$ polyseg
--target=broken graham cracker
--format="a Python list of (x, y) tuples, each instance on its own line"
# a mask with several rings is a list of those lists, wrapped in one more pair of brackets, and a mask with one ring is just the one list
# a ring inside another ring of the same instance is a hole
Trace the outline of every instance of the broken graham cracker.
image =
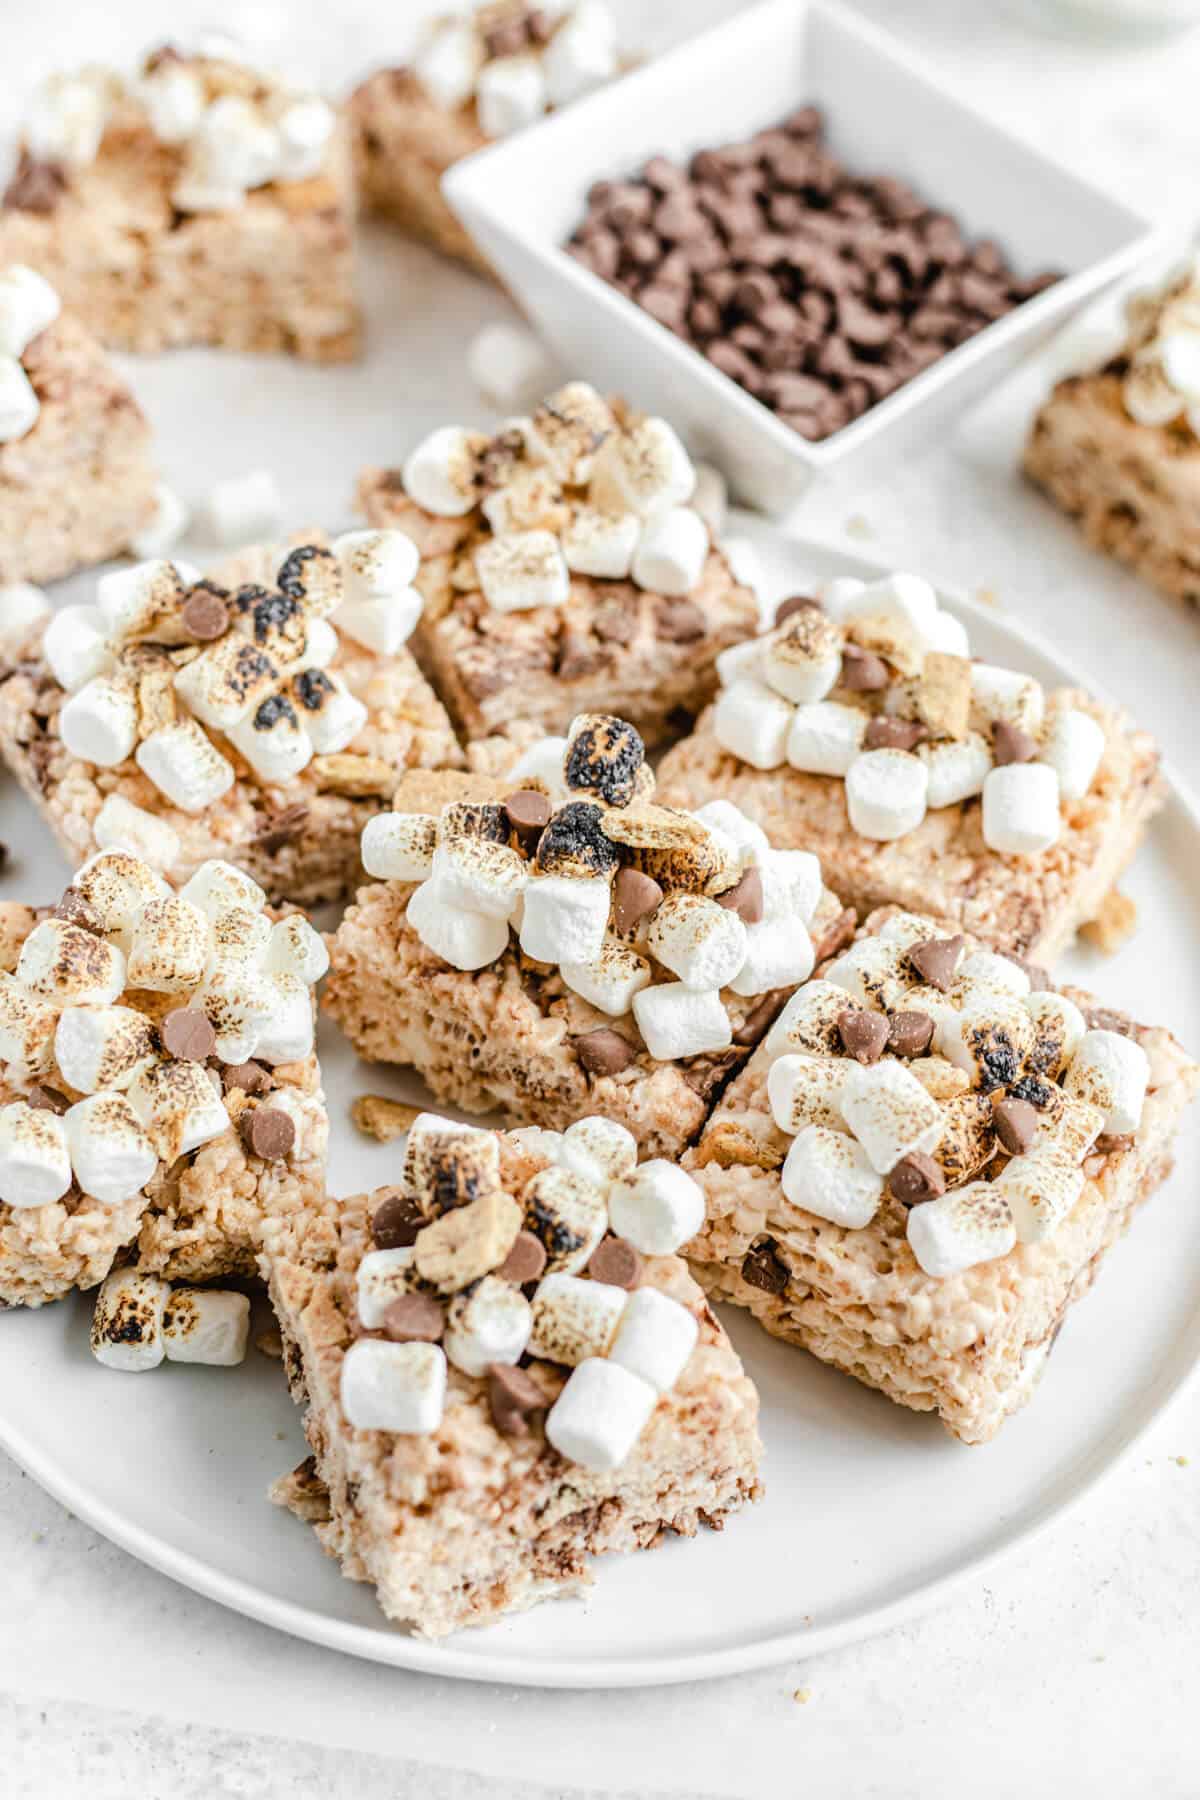
[(360, 1131), (382, 1143), (388, 1143), (407, 1132), (422, 1110), (384, 1096), (367, 1094), (359, 1096), (353, 1103), (352, 1112), (353, 1122)]
[(1114, 889), (1106, 896), (1096, 917), (1086, 922), (1080, 929), (1080, 935), (1088, 944), (1107, 955), (1115, 954), (1134, 935), (1137, 925), (1137, 906), (1131, 899)]
[(936, 739), (960, 740), (967, 735), (971, 701), (971, 665), (966, 657), (934, 651), (925, 657), (916, 690), (916, 708), (919, 719)]

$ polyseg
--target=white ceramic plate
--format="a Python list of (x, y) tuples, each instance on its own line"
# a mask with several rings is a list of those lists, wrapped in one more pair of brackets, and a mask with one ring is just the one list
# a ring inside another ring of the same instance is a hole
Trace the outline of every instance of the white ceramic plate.
[[(343, 1580), (307, 1528), (265, 1502), (267, 1483), (306, 1453), (278, 1364), (255, 1352), (239, 1371), (168, 1366), (140, 1379), (103, 1370), (87, 1351), (88, 1299), (0, 1318), (0, 1445), (78, 1516), (146, 1562), (217, 1601), (298, 1636), (378, 1661), (465, 1678), (552, 1686), (603, 1687), (689, 1680), (816, 1654), (907, 1619), (1050, 1523), (1111, 1467), (1181, 1386), (1200, 1356), (1200, 1213), (1193, 1204), (1196, 1124), (1186, 1127), (1176, 1175), (1113, 1256), (1094, 1294), (1068, 1318), (1035, 1401), (988, 1448), (963, 1449), (929, 1418), (913, 1415), (764, 1335), (734, 1311), (726, 1319), (762, 1395), (768, 1497), (724, 1532), (601, 1565), (591, 1598), (547, 1604), (504, 1625), (430, 1645), (387, 1626), (367, 1588)], [(1141, 908), (1142, 933), (1113, 965), (1079, 954), (1070, 970), (1113, 1000), (1195, 1039), (1200, 987), (1191, 929), (1200, 877), (1200, 818), (1176, 788), (1127, 885)], [(349, 1123), (348, 1105), (363, 1090), (420, 1099), (416, 1081), (362, 1068), (330, 1029), (322, 1044), (333, 1126), (332, 1190), (346, 1194), (394, 1177), (398, 1150), (367, 1144)], [(60, 892), (65, 872), (30, 810), (7, 782), (0, 791), (0, 836), (16, 851), (2, 893), (44, 899)], [(875, 573), (876, 564), (744, 524), (763, 557), (773, 598), (829, 573)], [(955, 600), (981, 655), (1026, 667), (1048, 682), (1071, 678), (1060, 662), (987, 609)]]

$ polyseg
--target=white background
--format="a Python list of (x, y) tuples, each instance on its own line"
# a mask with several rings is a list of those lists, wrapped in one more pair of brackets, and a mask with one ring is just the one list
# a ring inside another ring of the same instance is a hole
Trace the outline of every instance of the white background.
[[(923, 1623), (820, 1662), (692, 1688), (592, 1696), (458, 1685), (358, 1663), (285, 1639), (192, 1596), (96, 1538), (0, 1458), (0, 1795), (108, 1800), (134, 1792), (168, 1800), (319, 1792), (324, 1800), (409, 1795), (438, 1800), (499, 1796), (837, 1796), (1047, 1795), (1078, 1786), (1096, 1796), (1194, 1796), (1199, 1785), (1193, 1696), (1200, 1640), (1200, 1398), (1195, 1389), (1095, 1497), (1028, 1555)], [(866, 491), (825, 490), (805, 502), (802, 525), (994, 596), (1155, 727), (1180, 773), (1200, 782), (1194, 722), (1199, 622), (1092, 557), (1014, 475), (1015, 452), (1034, 385), (1027, 378), (972, 415), (953, 442)], [(245, 361), (214, 388), (212, 357), (130, 367), (167, 446), (168, 474), (187, 495), (264, 461), (273, 467), (299, 521), (345, 519), (354, 469), (372, 459), (392, 460), (422, 427), (467, 413), (470, 392), (453, 359), (457, 341), (505, 303), (424, 253), (372, 238), (370, 362), (344, 375)], [(1147, 50), (1089, 48), (1039, 36), (996, 0), (860, 0), (861, 7), (960, 83), (966, 94), (1146, 210), (1166, 217), (1189, 205), (1200, 166), (1200, 36)], [(73, 0), (5, 1), (5, 117), (12, 119), (26, 78), (72, 54), (118, 56), (163, 35), (162, 10), (135, 0), (80, 12)], [(317, 53), (331, 83), (399, 50), (421, 5), (306, 6), (297, 1), (227, 13), (266, 35), (290, 18), (296, 51)], [(626, 0), (627, 38), (653, 48), (736, 10), (726, 0)], [(225, 420), (226, 466), (183, 454), (195, 418)], [(897, 1517), (879, 1495), (880, 1532), (937, 1531), (937, 1519)], [(171, 25), (214, 19), (203, 2), (173, 7)], [(130, 1482), (153, 1481), (153, 1466), (130, 1465)]]

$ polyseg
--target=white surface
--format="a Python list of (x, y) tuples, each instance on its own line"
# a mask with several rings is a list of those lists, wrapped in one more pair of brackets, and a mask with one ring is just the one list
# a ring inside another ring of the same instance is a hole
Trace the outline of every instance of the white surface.
[[(1137, 1793), (1193, 1800), (1200, 1396), (1194, 1388), (1104, 1487), (1028, 1554), (919, 1623), (852, 1650), (752, 1676), (617, 1697), (471, 1687), (366, 1664), (284, 1638), (184, 1591), (83, 1528), (10, 1464), (0, 1466), (0, 1738), (13, 1800), (87, 1792), (90, 1800), (124, 1800), (132, 1785), (163, 1796), (290, 1795), (315, 1783), (334, 1800), (414, 1794), (424, 1800), (560, 1795), (753, 1796), (804, 1791), (924, 1800), (970, 1791), (981, 1800), (1084, 1790), (1101, 1800)], [(1014, 478), (1022, 397), (1006, 394), (926, 458), (870, 488), (834, 484), (811, 496), (804, 522), (979, 589), (1053, 636), (1057, 648), (1147, 714), (1193, 784), (1200, 778), (1194, 731), (1194, 673), (1200, 624), (1081, 548), (1073, 532)], [(486, 319), (507, 315), (499, 297), (420, 252), (377, 245), (371, 362), (336, 376), (233, 357), (219, 386), (198, 378), (213, 359), (175, 358), (166, 372), (139, 365), (138, 381), (171, 444), (167, 472), (190, 500), (230, 469), (272, 463), (299, 517), (344, 506), (355, 463), (398, 458), (403, 417), (417, 434), (472, 405), (464, 378), (444, 352)], [(1194, 37), (1157, 51), (1098, 51), (1030, 36), (1004, 7), (953, 0), (869, 0), (865, 9), (994, 111), (1136, 206), (1190, 208), (1200, 140)], [(68, 40), (87, 56), (161, 32), (157, 8), (86, 9), (49, 1), (7, 22), (12, 116), (18, 70), (49, 68)], [(341, 80), (416, 7), (374, 18), (373, 0), (343, 6), (325, 67)], [(654, 42), (731, 12), (726, 0), (662, 0), (653, 15), (625, 0), (619, 10)], [(308, 430), (281, 434), (273, 409), (301, 383)], [(895, 1514), (881, 1495), (878, 1530), (903, 1534), (925, 1525)], [(296, 50), (310, 49), (324, 14), (304, 10)], [(286, 6), (242, 6), (250, 25), (286, 15)], [(212, 14), (201, 0), (174, 16)]]
[[(738, 498), (774, 513), (785, 511), (816, 480), (834, 471), (859, 479), (891, 458), (930, 446), (968, 402), (988, 390), (1082, 300), (1146, 255), (1149, 240), (1141, 220), (1100, 191), (991, 123), (853, 13), (822, 0), (769, 0), (687, 48), (559, 113), (537, 135), (515, 136), (452, 170), (445, 192), (510, 289), (561, 356), (608, 386), (636, 389), (643, 405), (666, 412), (700, 452), (726, 467)], [(824, 109), (830, 148), (855, 172), (885, 167), (961, 219), (973, 234), (994, 236), (1021, 275), (1059, 268), (1066, 278), (993, 324), (833, 436), (811, 445), (642, 309), (566, 255), (560, 247), (583, 216), (592, 183), (634, 172), (654, 152), (684, 158), (715, 143), (737, 141), (810, 101)]]

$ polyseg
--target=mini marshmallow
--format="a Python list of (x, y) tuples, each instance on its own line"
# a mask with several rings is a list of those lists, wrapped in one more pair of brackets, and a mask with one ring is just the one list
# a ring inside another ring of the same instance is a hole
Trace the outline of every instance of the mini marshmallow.
[(189, 510), (172, 488), (160, 482), (154, 488), (154, 510), (150, 518), (130, 540), (130, 548), (134, 555), (143, 559), (164, 557), (185, 533), (189, 522)]
[(455, 111), (473, 96), (476, 80), (484, 60), (483, 41), (470, 23), (460, 19), (447, 19), (438, 23), (414, 57), (412, 66), (414, 75), (436, 105), (447, 111)]
[(819, 611), (807, 609), (792, 616), (779, 628), (769, 634), (763, 643), (761, 664), (762, 678), (775, 691), (794, 704), (813, 704), (822, 701), (838, 681), (842, 662), (842, 635), (839, 629)]
[(941, 1139), (944, 1127), (941, 1110), (916, 1077), (899, 1062), (883, 1061), (866, 1067), (853, 1063), (848, 1068), (841, 1096), (842, 1115), (878, 1173), (886, 1176), (901, 1159), (916, 1152), (931, 1152)]
[(785, 751), (794, 717), (793, 708), (760, 681), (752, 677), (742, 676), (718, 694), (713, 713), (713, 731), (722, 748), (758, 770), (779, 768), (785, 761)]
[(16, 358), (0, 356), (0, 443), (16, 440), (25, 436), (37, 422), (40, 412), (40, 401), (22, 365)]
[(880, 749), (862, 752), (851, 765), (845, 777), (845, 797), (850, 824), (859, 835), (881, 841), (891, 841), (915, 831), (925, 817), (928, 788), (928, 771), (919, 758), (899, 749)]
[(168, 1061), (145, 1066), (136, 1073), (128, 1089), (128, 1103), (164, 1162), (169, 1164), (229, 1130), (230, 1119), (206, 1069), (196, 1062)]
[(266, 905), (266, 893), (253, 879), (230, 863), (214, 858), (203, 863), (179, 891), (179, 897), (195, 906), (212, 918), (231, 910), (247, 910), (259, 913)]
[(284, 510), (283, 499), (274, 475), (267, 469), (258, 469), (240, 477), (229, 478), (214, 484), (205, 498), (203, 511), (214, 541), (222, 546), (234, 546), (279, 536)]
[(549, 106), (556, 107), (566, 105), (612, 78), (619, 68), (614, 24), (606, 6), (589, 4), (576, 6), (553, 34), (543, 53), (542, 62)]
[(990, 989), (975, 995), (969, 995), (958, 1012), (949, 1011), (937, 1020), (934, 1043), (938, 1053), (988, 1089), (1015, 1083), (1034, 1040), (1033, 1024), (1022, 997)]
[(971, 725), (986, 734), (995, 722), (1003, 721), (1036, 736), (1042, 725), (1046, 697), (1041, 685), (1033, 678), (999, 666), (976, 662), (971, 666)]
[(499, 1142), (494, 1133), (429, 1112), (417, 1115), (407, 1134), (401, 1177), (403, 1188), (437, 1213), (461, 1205), (469, 1195), (500, 1188)]
[(567, 748), (567, 738), (558, 736), (547, 736), (536, 741), (526, 749), (513, 765), (507, 777), (515, 789), (527, 784), (544, 788), (554, 807), (567, 799), (569, 793), (564, 776), (564, 760)]
[(715, 799), (693, 810), (693, 818), (731, 841), (741, 859), (748, 864), (763, 866), (772, 852), (766, 833), (735, 804), (725, 799)]
[(457, 910), (446, 905), (436, 882), (427, 879), (413, 892), (406, 909), (406, 920), (427, 947), (451, 966), (467, 972), (483, 968), (498, 958), (508, 946), (508, 924), (501, 918)]
[(612, 1017), (622, 1016), (630, 1010), (634, 996), (648, 986), (652, 978), (651, 966), (646, 959), (611, 933), (606, 933), (598, 956), (589, 962), (560, 962), (560, 972), (566, 985), (590, 1004)]
[(380, 656), (394, 656), (408, 641), (422, 613), (424, 600), (416, 587), (406, 587), (389, 594), (368, 599), (345, 600), (337, 607), (333, 617), (334, 623), (340, 631)]
[(447, 1369), (446, 1355), (439, 1345), (422, 1342), (396, 1343), (363, 1338), (351, 1344), (344, 1356), (340, 1379), (341, 1408), (352, 1429), (379, 1430), (408, 1435), (432, 1433), (440, 1424), (444, 1410)]
[(154, 1030), (148, 1018), (134, 1009), (121, 1006), (73, 1006), (65, 1008), (59, 1017), (54, 1037), (54, 1058), (67, 1086), (83, 1094), (93, 1094), (102, 1089), (119, 1090), (126, 1087), (143, 1064), (155, 1058)]
[(782, 1192), (795, 1206), (847, 1229), (860, 1229), (869, 1224), (877, 1212), (883, 1191), (883, 1177), (874, 1169), (860, 1142), (844, 1133), (814, 1123), (801, 1130), (790, 1147), (780, 1175)]
[(497, 58), (485, 64), (478, 74), (476, 85), (476, 109), (479, 127), (487, 138), (504, 137), (533, 123), (546, 110), (548, 95), (541, 59), (532, 55), (522, 54)]
[(431, 815), (383, 812), (368, 821), (362, 833), (361, 856), (367, 873), (381, 880), (423, 881), (431, 874), (436, 846), (436, 821)]
[(234, 767), (217, 749), (193, 720), (186, 719), (176, 724), (153, 732), (138, 745), (135, 760), (141, 769), (170, 803), (191, 814), (198, 814), (221, 798), (235, 782)]
[(193, 134), (201, 121), (205, 104), (204, 90), (196, 74), (177, 63), (166, 62), (142, 79), (138, 86), (138, 96), (146, 110), (152, 131), (161, 142), (172, 145), (185, 143)]
[(272, 925), (263, 914), (240, 907), (233, 907), (212, 917), (211, 947), (204, 974), (205, 981), (223, 972), (231, 972), (242, 964), (256, 969), (265, 959), (271, 941)]
[(333, 541), (331, 548), (338, 562), (347, 596), (356, 599), (379, 599), (408, 588), (416, 577), (420, 564), (420, 553), (412, 539), (399, 530), (366, 529), (343, 533)]
[(730, 687), (745, 676), (761, 681), (761, 667), (764, 639), (756, 637), (730, 646), (716, 655), (714, 661), (721, 688)]
[(613, 511), (632, 510), (644, 518), (686, 505), (695, 487), (695, 470), (679, 437), (664, 419), (646, 416), (626, 431), (613, 433), (602, 446), (595, 463), (593, 501)]
[(913, 976), (906, 954), (907, 946), (875, 936), (866, 936), (857, 940), (825, 970), (825, 981), (842, 988), (864, 1007), (891, 1010), (905, 1003)]
[(867, 585), (862, 579), (851, 577), (839, 577), (817, 584), (816, 594), (820, 599), (827, 616), (839, 623)]
[(488, 604), (500, 612), (523, 611), (545, 606), (557, 607), (565, 604), (570, 592), (570, 576), (557, 537), (546, 529), (508, 533), (488, 539), (476, 549), (474, 560), (481, 591)]
[(963, 958), (958, 965), (954, 985), (963, 984), (969, 989), (971, 985), (977, 984), (1020, 997), (1029, 994), (1031, 985), (1027, 971), (1009, 958), (986, 950), (978, 950)]
[(606, 1356), (611, 1347), (628, 1298), (626, 1289), (565, 1273), (550, 1273), (540, 1281), (532, 1300), (532, 1326), (528, 1341), (529, 1355), (574, 1367), (591, 1357)]
[(123, 847), (158, 869), (170, 869), (179, 858), (180, 844), (178, 833), (165, 821), (114, 792), (107, 796), (93, 822), (93, 837), (101, 848)]
[(561, 535), (562, 551), (568, 570), (591, 577), (624, 580), (629, 577), (642, 534), (642, 524), (637, 514), (631, 512), (612, 514), (588, 506), (574, 508), (569, 523)]
[(186, 589), (200, 579), (199, 572), (186, 563), (156, 558), (111, 571), (99, 578), (96, 587), (96, 603), (106, 623), (109, 636), (114, 643), (130, 642), (149, 633), (167, 635), (168, 629), (177, 625), (177, 617)]
[(36, 627), (51, 616), (50, 603), (43, 590), (28, 582), (0, 583), (0, 646), (9, 653), (18, 650)]
[(1100, 1107), (1105, 1113), (1104, 1133), (1117, 1135), (1135, 1132), (1140, 1125), (1148, 1083), (1150, 1066), (1146, 1051), (1133, 1039), (1105, 1029), (1088, 1029), (1080, 1040), (1065, 1076), (1063, 1087), (1067, 1094)]
[(313, 742), (304, 730), (291, 702), (277, 695), (262, 703), (249, 718), (227, 729), (228, 739), (241, 754), (259, 780), (267, 784), (286, 784), (306, 767), (314, 753)]
[(799, 850), (777, 850), (768, 848), (767, 852), (759, 861), (764, 893), (764, 920), (795, 919), (807, 926), (814, 917), (823, 892), (823, 880), (820, 861), (813, 853)]
[(917, 745), (915, 753), (927, 770), (928, 780), (926, 803), (930, 810), (957, 804), (982, 792), (984, 783), (993, 765), (992, 751), (984, 737), (978, 732), (971, 732), (960, 741)]
[(857, 593), (841, 598), (836, 617), (845, 623), (861, 618), (883, 617), (894, 620), (911, 631), (923, 649), (928, 646), (929, 632), (933, 629), (939, 610), (935, 589), (924, 578), (903, 572), (898, 572), (859, 588)]
[(1033, 1151), (1012, 1158), (994, 1184), (1010, 1207), (1018, 1242), (1037, 1243), (1051, 1236), (1071, 1213), (1084, 1189), (1086, 1178), (1081, 1167), (1054, 1148), (1037, 1146)]
[(791, 1052), (820, 1057), (840, 1056), (842, 1047), (838, 1030), (838, 1020), (846, 1008), (846, 990), (828, 980), (818, 979), (807, 983), (790, 997), (765, 1038), (766, 1049), (773, 1058)]
[(970, 659), (970, 644), (966, 627), (956, 617), (940, 607), (934, 618), (924, 628), (927, 650)]
[(168, 1361), (219, 1367), (237, 1366), (243, 1362), (247, 1347), (250, 1318), (250, 1301), (246, 1295), (229, 1290), (187, 1287), (174, 1289), (166, 1307), (163, 1320), (163, 1348)]
[(279, 973), (267, 984), (276, 1004), (260, 1031), (254, 1053), (256, 1058), (274, 1066), (303, 1060), (312, 1053), (314, 1038), (312, 999), (309, 983), (295, 973)]
[(933, 1277), (945, 1277), (1010, 1253), (1018, 1239), (1010, 1208), (997, 1183), (977, 1180), (909, 1210), (906, 1235), (917, 1261), (924, 1272)]
[(317, 95), (309, 95), (292, 102), (279, 113), (275, 126), (278, 140), (274, 179), (288, 181), (306, 181), (321, 173), (326, 150), (336, 126), (336, 115), (332, 107)]
[[(291, 691), (301, 727), (308, 737), (314, 751), (319, 754), (335, 753), (349, 747), (368, 721), (367, 707), (353, 695), (339, 675), (310, 668), (292, 680)], [(318, 621), (322, 629), (330, 629), (324, 621)]]
[(15, 1210), (46, 1206), (60, 1199), (71, 1185), (72, 1175), (69, 1143), (64, 1122), (47, 1109), (33, 1108), (22, 1100), (0, 1108), (0, 1200)]
[(128, 958), (127, 981), (131, 987), (172, 994), (186, 992), (197, 986), (202, 979), (208, 962), (211, 928), (207, 915), (189, 901), (173, 896), (149, 902), (136, 919)]
[[(604, 1188), (569, 1164), (542, 1169), (529, 1180), (522, 1194), (526, 1228), (539, 1238), (547, 1253), (546, 1273), (575, 1276), (586, 1266), (604, 1234), (608, 1218)], [(584, 1159), (575, 1156), (572, 1160), (576, 1165)]]
[(1045, 991), (1029, 993), (1024, 1003), (1034, 1030), (1034, 1045), (1029, 1058), (1031, 1065), (1053, 1082), (1057, 1080), (1072, 1059), (1087, 1029), (1086, 1022), (1080, 1009), (1066, 995)]
[(403, 465), (402, 476), (405, 492), (420, 506), (436, 516), (463, 517), (475, 507), (476, 440), (459, 427), (443, 427), (434, 431), (411, 452)]
[(785, 757), (790, 766), (802, 772), (845, 777), (860, 755), (869, 715), (863, 711), (840, 702), (824, 700), (799, 706), (792, 714), (785, 742)]
[(25, 985), (9, 973), (0, 971), (0, 1058), (5, 1062), (22, 1064), (35, 1073), (47, 1073), (51, 1058), (57, 1013), (56, 1007), (30, 994)]
[(148, 900), (170, 897), (171, 889), (163, 878), (142, 859), (122, 847), (100, 851), (78, 868), (72, 885), (95, 910), (103, 921), (105, 936), (127, 950), (134, 921)]
[(273, 974), (290, 974), (310, 986), (320, 980), (329, 967), (329, 954), (322, 937), (301, 913), (294, 913), (280, 920), (271, 927), (265, 962), (266, 969)]
[(669, 1061), (728, 1048), (732, 1041), (732, 1030), (728, 1015), (717, 991), (703, 992), (687, 987), (682, 981), (649, 986), (633, 997), (633, 1014), (649, 1053), (654, 1060)]
[(101, 675), (89, 680), (62, 705), (58, 715), (59, 733), (64, 746), (72, 756), (102, 767), (114, 767), (127, 760), (137, 741), (138, 711), (134, 687), (127, 679)]
[(1095, 718), (1077, 708), (1056, 709), (1037, 759), (1050, 766), (1057, 773), (1060, 795), (1067, 800), (1080, 800), (1089, 792), (1104, 753), (1106, 740), (1103, 729)]
[(172, 1291), (169, 1282), (131, 1267), (110, 1272), (99, 1290), (91, 1328), (91, 1351), (99, 1362), (121, 1372), (140, 1372), (157, 1367), (164, 1360), (163, 1319)]
[(59, 316), (61, 305), (57, 292), (43, 276), (23, 264), (11, 264), (0, 273), (0, 356), (19, 359), (31, 342)]
[(535, 961), (553, 964), (580, 964), (593, 962), (601, 956), (606, 933), (610, 902), (610, 883), (602, 877), (568, 877), (554, 875), (533, 877), (526, 885), (520, 935), (521, 950)]
[[(768, 1072), (768, 1100), (775, 1123), (788, 1135), (795, 1135), (814, 1123), (836, 1131), (845, 1131), (846, 1125), (842, 1111), (842, 1101), (851, 1065), (846, 1060), (813, 1056), (798, 1052), (787, 1052), (776, 1057)], [(843, 996), (840, 1012), (846, 1010)]]
[(747, 927), (736, 912), (700, 895), (676, 891), (668, 893), (651, 918), (646, 941), (652, 955), (690, 988), (701, 991), (722, 989), (739, 972), (746, 958)]
[(689, 506), (699, 515), (706, 525), (713, 540), (720, 540), (725, 528), (728, 510), (728, 488), (722, 471), (710, 464), (699, 462), (694, 464), (695, 485), (688, 501)]
[(388, 1308), (395, 1299), (415, 1290), (417, 1283), (415, 1267), (415, 1246), (370, 1250), (361, 1258), (356, 1274), (356, 1308), (359, 1321), (365, 1329), (373, 1330), (381, 1327)]
[(549, 386), (553, 370), (552, 359), (538, 338), (528, 328), (506, 321), (493, 321), (483, 326), (468, 343), (466, 354), (467, 371), (486, 400), (503, 412), (513, 412), (533, 403)]
[(126, 962), (121, 950), (80, 927), (53, 916), (36, 925), (20, 949), (15, 976), (35, 996), (57, 1000), (64, 1005), (110, 1005), (118, 999), (126, 985)]
[(532, 1308), (520, 1289), (494, 1275), (485, 1275), (476, 1287), (454, 1296), (448, 1305), (443, 1344), (449, 1362), (470, 1376), (482, 1377), (491, 1364), (512, 1365), (518, 1362), (528, 1343), (532, 1326)]
[[(542, 528), (561, 534), (570, 522), (571, 511), (565, 499), (561, 485), (550, 466), (538, 463), (517, 464), (514, 475), (489, 491), (480, 503), (480, 510), (495, 535)], [(514, 432), (528, 434), (532, 421), (526, 420), (520, 428), (510, 427)]]
[(655, 1389), (638, 1375), (605, 1358), (593, 1357), (580, 1364), (573, 1372), (548, 1413), (545, 1428), (548, 1441), (564, 1458), (598, 1474), (616, 1469), (626, 1459), (655, 1409), (658, 1397)]
[(647, 590), (674, 597), (687, 595), (697, 587), (708, 555), (709, 539), (707, 528), (697, 513), (686, 507), (676, 507), (656, 514), (645, 522), (631, 564), (632, 578), (637, 585)]
[(214, 100), (203, 112), (193, 139), (194, 152), (191, 165), (203, 179), (218, 187), (249, 189), (273, 179), (279, 157), (279, 137), (252, 103), (238, 95), (226, 94)]
[(95, 678), (108, 673), (113, 665), (113, 655), (108, 645), (106, 622), (97, 606), (73, 605), (58, 610), (48, 621), (42, 641), (42, 651), (56, 681), (70, 694)]
[(740, 968), (727, 984), (731, 991), (743, 997), (750, 997), (780, 988), (793, 987), (809, 979), (815, 963), (815, 952), (809, 932), (799, 918), (783, 915), (746, 926), (745, 955)]
[(445, 906), (504, 920), (511, 917), (528, 883), (530, 865), (511, 847), (480, 837), (455, 837), (439, 845), (433, 856), (432, 873)]
[(1059, 781), (1055, 769), (1045, 764), (1030, 762), (1004, 765), (992, 769), (985, 780), (983, 788), (982, 834), (988, 847), (1002, 855), (1021, 856), (1039, 854), (1057, 843), (1061, 828)]
[(1035, 1151), (1051, 1150), (1060, 1157), (1075, 1164), (1087, 1154), (1104, 1128), (1105, 1116), (1103, 1109), (1088, 1102), (1064, 1095), (1060, 1088), (1053, 1087), (1049, 1102), (1043, 1105), (1039, 1112), (1037, 1135), (1034, 1146)]
[(561, 1136), (556, 1153), (561, 1166), (603, 1190), (612, 1182), (631, 1177), (637, 1165), (637, 1141), (627, 1128), (614, 1121), (598, 1116), (589, 1116), (572, 1123)]
[(264, 649), (239, 632), (230, 632), (181, 668), (175, 679), (175, 690), (195, 717), (210, 728), (226, 731), (252, 715), (264, 702), (274, 699), (280, 684), (280, 668)]
[(629, 1297), (610, 1354), (610, 1361), (640, 1377), (661, 1393), (671, 1389), (682, 1373), (698, 1340), (700, 1323), (686, 1306), (650, 1286), (639, 1289)]
[(158, 1153), (123, 1094), (102, 1091), (91, 1095), (69, 1108), (63, 1118), (74, 1173), (82, 1190), (105, 1205), (116, 1205), (138, 1194), (158, 1169)]
[(672, 1255), (700, 1231), (705, 1217), (704, 1195), (698, 1184), (679, 1166), (664, 1159), (653, 1159), (643, 1164), (612, 1189), (608, 1200), (611, 1228), (648, 1256)]
[[(617, 422), (607, 402), (590, 384), (576, 379), (562, 386), (544, 400), (527, 420), (509, 422), (523, 437), (529, 456), (548, 470), (559, 483), (575, 487), (587, 484), (592, 478), (599, 447), (612, 440)], [(620, 506), (613, 506), (612, 511), (626, 510)]]

